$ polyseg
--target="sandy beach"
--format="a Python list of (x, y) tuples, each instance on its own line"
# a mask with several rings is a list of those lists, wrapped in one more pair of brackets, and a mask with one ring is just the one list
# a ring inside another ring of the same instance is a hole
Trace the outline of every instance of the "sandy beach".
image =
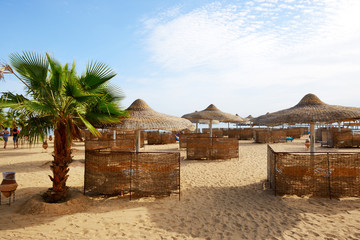
[[(82, 195), (84, 180), (84, 143), (76, 142), (73, 147), (74, 160), (70, 167), (69, 178), (67, 184), (71, 189), (72, 199), (66, 203), (56, 204), (47, 204), (39, 201), (40, 193), (52, 186), (48, 176), (51, 172), (49, 168), (53, 147), (52, 142), (45, 152), (39, 144), (29, 148), (25, 144), (14, 150), (10, 143), (7, 149), (0, 148), (0, 172), (16, 171), (16, 180), (19, 185), (16, 194), (16, 201), (9, 206), (8, 200), (3, 197), (0, 209), (0, 239), (360, 239), (360, 200), (355, 198), (333, 199), (319, 199), (290, 196), (279, 197), (274, 195), (273, 191), (264, 188), (267, 163), (266, 154), (267, 144), (256, 144), (251, 141), (239, 141), (239, 159), (220, 161), (181, 161), (181, 200), (174, 196), (159, 199), (145, 198), (131, 201), (121, 197), (101, 198), (92, 198)], [(270, 145), (277, 151), (304, 151), (304, 139), (291, 142)], [(178, 150), (178, 144), (145, 146), (145, 151), (180, 151), (182, 156), (186, 157), (186, 150)], [(341, 151), (339, 150), (322, 148), (323, 151)], [(357, 148), (350, 151), (359, 151)]]

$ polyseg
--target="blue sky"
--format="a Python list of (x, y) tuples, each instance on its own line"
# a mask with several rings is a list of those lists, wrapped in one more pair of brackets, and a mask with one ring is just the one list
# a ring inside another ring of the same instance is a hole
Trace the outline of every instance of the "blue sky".
[[(7, 61), (10, 53), (26, 50), (42, 53), (49, 52), (62, 63), (75, 61), (79, 74), (83, 72), (88, 61), (97, 60), (108, 64), (118, 74), (111, 83), (123, 89), (126, 98), (121, 102), (125, 108), (138, 98), (143, 98), (154, 110), (177, 116), (205, 108), (212, 103), (224, 111), (245, 117), (250, 114), (256, 116), (294, 106), (306, 93), (313, 93), (328, 104), (360, 107), (360, 14), (360, 0), (247, 0), (231, 1), (189, 0), (79, 1), (35, 1), (8, 0), (1, 3), (2, 28), (0, 40), (0, 60)], [(23, 92), (23, 87), (15, 78), (7, 75), (6, 80), (0, 82), (0, 91)]]

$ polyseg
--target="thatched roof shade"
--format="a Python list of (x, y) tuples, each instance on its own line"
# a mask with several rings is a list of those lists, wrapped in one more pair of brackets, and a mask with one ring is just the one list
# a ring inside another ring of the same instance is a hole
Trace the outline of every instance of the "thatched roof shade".
[(336, 105), (329, 105), (321, 101), (316, 95), (312, 94), (306, 94), (301, 100), (298, 104), (291, 108), (268, 114), (257, 117), (252, 120), (255, 125), (267, 125), (271, 126), (278, 125), (285, 123), (291, 124), (300, 123), (306, 123), (329, 122), (349, 121), (353, 120), (360, 119), (360, 108), (338, 106)]
[[(187, 119), (193, 123), (204, 124), (209, 124), (210, 122), (210, 120), (193, 119)], [(214, 121), (211, 123), (215, 124), (219, 124), (220, 122), (216, 120), (212, 120)]]
[(183, 115), (182, 118), (185, 118), (191, 120), (217, 120), (221, 122), (232, 122), (234, 123), (239, 122), (243, 122), (244, 120), (239, 116), (234, 115), (229, 113), (225, 113), (221, 111), (216, 107), (212, 104), (210, 104), (207, 108), (201, 111), (198, 111), (191, 113)]
[(254, 117), (252, 115), (248, 115), (245, 119), (250, 120), (252, 120)]
[(145, 101), (141, 99), (137, 99), (126, 109), (129, 113), (129, 117), (124, 118), (121, 123), (117, 125), (118, 128), (126, 130), (139, 130), (158, 129), (172, 131), (177, 131), (185, 129), (189, 129), (191, 130), (195, 129), (192, 123), (188, 120), (181, 118), (157, 112), (148, 106), (148, 105)]

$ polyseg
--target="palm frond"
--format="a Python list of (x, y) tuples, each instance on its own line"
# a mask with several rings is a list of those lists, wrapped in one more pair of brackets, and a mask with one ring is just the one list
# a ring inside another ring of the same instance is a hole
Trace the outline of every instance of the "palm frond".
[(92, 90), (96, 90), (97, 88), (105, 83), (111, 79), (116, 75), (111, 68), (106, 65), (106, 64), (98, 62), (90, 62), (87, 66), (86, 72), (80, 79), (80, 83), (81, 81), (83, 88), (90, 91)]
[(99, 131), (87, 120), (80, 114), (78, 115), (80, 119), (85, 126), (92, 134), (96, 136), (100, 136), (101, 135)]
[(46, 61), (45, 57), (37, 53), (24, 51), (21, 56), (19, 53), (12, 53), (9, 57), (11, 65), (16, 71), (16, 72), (20, 74), (21, 78), (31, 89), (28, 89), (35, 92), (45, 85), (46, 80), (48, 72), (48, 61)]
[(45, 104), (45, 103), (39, 101), (33, 100), (34, 101), (29, 101), (24, 104), (24, 109), (30, 113), (33, 114), (37, 114), (45, 116), (54, 116), (54, 118), (58, 117), (58, 110), (53, 106), (49, 104)]
[(30, 143), (36, 143), (42, 140), (47, 136), (48, 136), (54, 127), (53, 125), (52, 118), (50, 117), (31, 115), (22, 128), (20, 133), (20, 137), (27, 136), (28, 136)]
[(47, 52), (46, 55), (46, 56), (50, 66), (50, 70), (51, 74), (49, 78), (49, 84), (52, 91), (53, 92), (52, 97), (55, 98), (55, 95), (59, 96), (58, 94), (62, 91), (63, 83), (63, 70), (61, 64), (50, 56)]
[(28, 101), (29, 100), (22, 95), (15, 94), (11, 92), (3, 92), (1, 97), (0, 100), (0, 108), (12, 108), (17, 109), (21, 108), (26, 101)]

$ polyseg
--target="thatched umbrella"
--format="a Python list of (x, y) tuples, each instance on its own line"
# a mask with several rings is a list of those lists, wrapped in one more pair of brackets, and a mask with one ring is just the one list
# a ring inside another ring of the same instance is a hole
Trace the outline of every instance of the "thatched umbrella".
[(254, 118), (252, 115), (249, 115), (245, 118), (244, 119), (246, 124), (249, 124), (247, 125), (251, 124), (251, 123)]
[[(193, 119), (192, 119), (189, 119), (191, 122), (196, 124), (196, 127), (195, 132), (198, 132), (198, 124), (209, 124), (210, 122), (210, 120)], [(220, 122), (216, 120), (213, 120), (213, 124), (219, 124)]]
[(189, 121), (185, 119), (157, 112), (148, 106), (146, 102), (141, 99), (137, 99), (125, 110), (129, 112), (129, 117), (124, 118), (118, 126), (116, 127), (125, 130), (135, 130), (137, 135), (136, 151), (139, 152), (140, 146), (140, 130), (158, 129), (172, 131), (177, 131), (185, 129), (193, 130), (194, 128), (193, 124)]
[(244, 120), (239, 116), (228, 113), (223, 112), (221, 111), (216, 107), (212, 104), (210, 104), (207, 108), (201, 111), (197, 111), (195, 112), (183, 115), (182, 118), (185, 118), (191, 120), (209, 120), (210, 136), (211, 138), (212, 136), (212, 124), (214, 120), (216, 120), (222, 122), (228, 122), (232, 123), (243, 122)]
[(328, 123), (335, 122), (348, 121), (353, 120), (360, 119), (360, 108), (338, 106), (336, 105), (330, 105), (326, 104), (319, 99), (316, 95), (312, 94), (306, 94), (301, 100), (298, 104), (291, 108), (268, 114), (264, 115), (258, 117), (253, 119), (253, 123), (257, 125), (265, 125), (272, 126), (279, 125), (285, 123), (291, 124), (300, 123), (310, 123), (310, 132), (311, 152), (314, 152), (315, 138), (315, 123), (321, 122), (322, 123), (326, 122)]

